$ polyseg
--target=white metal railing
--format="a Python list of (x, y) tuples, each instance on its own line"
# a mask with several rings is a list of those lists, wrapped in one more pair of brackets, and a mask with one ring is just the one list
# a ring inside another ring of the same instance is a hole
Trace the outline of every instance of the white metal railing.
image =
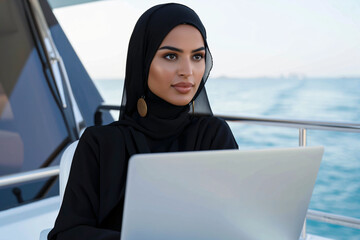
[[(299, 131), (299, 146), (301, 147), (305, 147), (306, 145), (306, 129), (304, 128), (300, 128)], [(307, 222), (305, 221), (307, 221), (305, 218), (301, 234), (301, 238), (305, 240), (306, 238), (306, 230)]]
[(325, 121), (318, 121), (300, 120), (284, 119), (274, 118), (252, 117), (241, 116), (237, 116), (215, 115), (228, 121), (238, 122), (245, 123), (260, 125), (276, 126), (280, 127), (293, 128), (303, 129), (324, 130), (332, 131), (349, 132), (360, 133), (360, 124), (356, 123), (331, 122)]
[(309, 209), (307, 213), (307, 219), (312, 220), (328, 223), (336, 225), (339, 225), (352, 228), (359, 229), (360, 229), (360, 219), (348, 217), (340, 215), (328, 213), (323, 212)]
[(0, 188), (3, 187), (21, 183), (24, 183), (45, 178), (59, 175), (59, 166), (50, 166), (52, 167), (48, 167), (19, 173), (15, 174), (7, 175), (0, 177)]
[[(270, 118), (248, 117), (224, 116), (216, 115), (228, 121), (262, 125), (266, 125), (299, 129), (299, 146), (306, 146), (306, 130), (309, 129), (336, 131), (360, 133), (360, 124), (354, 123), (348, 123), (326, 122), (302, 120), (289, 120)], [(0, 187), (2, 187), (20, 183), (29, 182), (35, 180), (58, 175), (59, 173), (59, 166), (52, 166), (54, 167), (49, 167), (26, 172), (0, 177)], [(360, 229), (360, 219), (313, 210), (308, 210), (307, 219), (319, 221), (342, 226)], [(103, 105), (98, 108), (98, 111), (103, 110), (119, 110), (119, 106), (111, 106)], [(301, 238), (306, 237), (306, 222), (305, 223)]]

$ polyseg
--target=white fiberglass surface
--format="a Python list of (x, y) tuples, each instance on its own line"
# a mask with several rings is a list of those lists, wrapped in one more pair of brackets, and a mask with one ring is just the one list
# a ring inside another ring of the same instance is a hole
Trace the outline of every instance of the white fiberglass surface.
[(0, 240), (30, 240), (39, 239), (40, 232), (46, 229), (52, 228), (59, 209), (59, 204), (60, 198), (58, 196), (38, 201), (33, 203), (3, 211), (0, 212)]

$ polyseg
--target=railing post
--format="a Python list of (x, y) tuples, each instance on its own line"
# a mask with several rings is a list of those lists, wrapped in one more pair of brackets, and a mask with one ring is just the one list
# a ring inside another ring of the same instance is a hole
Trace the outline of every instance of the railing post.
[(302, 147), (306, 146), (306, 129), (304, 128), (300, 128), (299, 131), (299, 146)]
[[(305, 147), (306, 145), (306, 129), (304, 128), (300, 128), (299, 131), (299, 146), (301, 147)], [(305, 218), (302, 231), (301, 234), (301, 238), (299, 239), (306, 240), (306, 218)]]

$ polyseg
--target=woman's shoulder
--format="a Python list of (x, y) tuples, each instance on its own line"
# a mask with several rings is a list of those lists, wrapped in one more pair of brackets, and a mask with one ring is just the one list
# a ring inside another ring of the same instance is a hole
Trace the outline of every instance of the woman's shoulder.
[(81, 139), (103, 140), (104, 139), (110, 140), (110, 139), (114, 138), (118, 139), (120, 135), (121, 137), (122, 135), (122, 129), (124, 129), (124, 126), (120, 125), (115, 122), (114, 122), (107, 125), (97, 126), (90, 126), (86, 128), (81, 136)]
[(198, 132), (203, 133), (203, 141), (208, 143), (208, 149), (237, 149), (238, 146), (231, 130), (229, 126), (226, 121), (222, 118), (213, 116), (202, 116), (194, 119), (197, 123)]
[(211, 133), (216, 134), (220, 132), (226, 132), (231, 133), (231, 130), (229, 126), (226, 121), (222, 118), (214, 116), (195, 116), (193, 120), (193, 127), (208, 132), (210, 135)]

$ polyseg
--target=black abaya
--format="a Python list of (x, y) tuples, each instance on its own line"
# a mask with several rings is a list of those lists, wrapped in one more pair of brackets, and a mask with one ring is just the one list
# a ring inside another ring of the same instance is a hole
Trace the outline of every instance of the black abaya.
[(174, 137), (171, 141), (167, 140), (165, 144), (160, 140), (151, 140), (142, 133), (132, 127), (124, 127), (116, 122), (107, 126), (91, 127), (86, 130), (80, 140), (75, 154), (67, 187), (65, 193), (63, 203), (54, 228), (49, 235), (49, 239), (101, 239), (105, 240), (110, 239), (119, 240), (123, 208), (125, 183), (128, 160), (130, 156), (138, 152), (142, 146), (137, 146), (136, 141), (127, 138), (146, 139), (150, 146), (158, 146), (158, 149), (153, 152), (175, 151), (233, 149), (238, 147), (227, 124), (221, 119), (214, 117), (194, 117), (179, 136)]

